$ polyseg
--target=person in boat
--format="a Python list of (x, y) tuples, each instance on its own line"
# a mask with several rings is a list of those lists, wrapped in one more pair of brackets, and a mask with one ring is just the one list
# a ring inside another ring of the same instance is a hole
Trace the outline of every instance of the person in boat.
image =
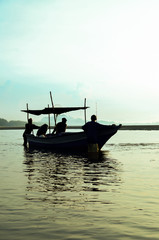
[(26, 135), (28, 134), (32, 134), (30, 133), (34, 130), (32, 129), (38, 129), (39, 127), (40, 126), (36, 126), (36, 125), (32, 123), (32, 118), (30, 118), (29, 120), (28, 118), (28, 122), (29, 123), (25, 124), (25, 130), (23, 134), (24, 143), (22, 144), (25, 146), (27, 146), (27, 139)]
[(47, 124), (43, 124), (38, 130), (37, 132), (37, 136), (41, 136), (45, 137), (46, 135), (46, 133), (48, 129), (48, 125)]
[(67, 123), (67, 119), (66, 118), (62, 118), (62, 121), (58, 123), (54, 129), (53, 133), (51, 134), (53, 134), (57, 133), (55, 134), (60, 135), (66, 131), (67, 126), (66, 121)]
[(98, 123), (97, 121), (96, 123), (97, 118), (96, 115), (92, 115), (91, 117), (91, 121), (87, 122), (83, 127), (82, 125), (82, 128), (86, 134), (87, 138), (88, 146), (88, 151), (92, 151), (92, 149), (94, 149), (93, 151), (97, 152), (99, 151), (98, 142), (98, 134), (99, 128), (100, 130), (103, 126), (103, 125)]

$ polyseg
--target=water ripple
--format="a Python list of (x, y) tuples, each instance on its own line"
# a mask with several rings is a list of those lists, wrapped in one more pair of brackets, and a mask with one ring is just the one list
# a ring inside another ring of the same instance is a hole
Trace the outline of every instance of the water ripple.
[[(25, 155), (26, 159), (24, 162), (25, 166), (24, 171), (28, 179), (28, 183), (26, 188), (27, 194), (27, 199), (32, 200), (45, 201), (53, 203), (60, 204), (64, 202), (69, 205), (83, 202), (83, 206), (86, 202), (94, 202), (92, 199), (92, 193), (99, 192), (101, 193), (113, 191), (115, 187), (120, 185), (122, 181), (120, 176), (121, 166), (115, 159), (111, 159), (107, 157), (107, 152), (103, 152), (102, 156), (98, 162), (90, 162), (87, 157), (82, 157), (74, 155), (70, 155), (66, 154), (65, 155), (49, 152), (45, 153), (37, 151), (31, 152), (26, 150)], [(37, 196), (33, 196), (35, 192), (39, 194), (39, 199)], [(84, 193), (85, 198), (81, 197)], [(99, 202), (98, 198), (95, 202)], [(62, 193), (62, 199), (60, 198)], [(33, 197), (29, 197), (30, 194)], [(80, 195), (80, 202), (79, 199), (79, 194)], [(101, 202), (103, 205), (103, 200)], [(45, 194), (42, 196), (40, 195)]]

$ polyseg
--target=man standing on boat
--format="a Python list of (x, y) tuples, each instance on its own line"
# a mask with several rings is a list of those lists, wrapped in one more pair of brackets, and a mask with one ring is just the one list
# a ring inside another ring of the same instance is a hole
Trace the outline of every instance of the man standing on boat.
[(66, 118), (62, 118), (62, 121), (57, 124), (54, 129), (53, 134), (56, 132), (57, 135), (60, 135), (66, 131), (67, 123), (66, 125), (67, 119)]
[(96, 115), (92, 115), (91, 117), (91, 121), (87, 122), (82, 128), (85, 132), (87, 136), (88, 146), (88, 152), (97, 152), (99, 151), (98, 142), (98, 132), (102, 125), (96, 122), (97, 118)]
[(37, 126), (33, 124), (32, 123), (32, 118), (28, 119), (28, 122), (25, 126), (25, 130), (23, 134), (24, 144), (22, 145), (27, 146), (27, 139), (26, 135), (28, 134), (32, 134), (30, 133), (34, 130), (32, 129), (39, 129), (39, 126)]

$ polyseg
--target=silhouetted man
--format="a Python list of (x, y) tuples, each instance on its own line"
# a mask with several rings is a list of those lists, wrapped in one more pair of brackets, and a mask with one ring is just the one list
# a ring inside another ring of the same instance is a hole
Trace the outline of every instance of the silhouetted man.
[(67, 124), (66, 123), (67, 119), (66, 118), (62, 118), (62, 121), (58, 123), (54, 129), (53, 134), (56, 132), (57, 135), (60, 135), (66, 131)]
[(37, 132), (37, 136), (45, 136), (48, 128), (48, 125), (47, 124), (43, 124), (38, 130)]
[(24, 144), (22, 145), (27, 146), (27, 139), (26, 134), (32, 134), (30, 133), (34, 130), (32, 129), (37, 129), (40, 127), (33, 124), (32, 123), (32, 118), (31, 118), (27, 120), (29, 121), (28, 122), (25, 126), (25, 130), (23, 134), (24, 142)]
[(87, 139), (88, 143), (93, 144), (97, 144), (98, 142), (98, 131), (101, 127), (102, 125), (96, 122), (97, 118), (96, 115), (92, 115), (91, 117), (91, 121), (87, 122), (82, 128), (85, 132), (87, 136)]

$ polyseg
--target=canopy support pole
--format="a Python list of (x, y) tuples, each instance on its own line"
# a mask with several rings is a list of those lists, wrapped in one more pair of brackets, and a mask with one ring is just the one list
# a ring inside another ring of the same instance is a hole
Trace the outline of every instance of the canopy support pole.
[[(29, 113), (27, 112), (27, 122), (29, 118)], [(27, 111), (28, 111), (28, 102), (26, 105)]]
[[(51, 91), (50, 90), (50, 95), (52, 106), (53, 109), (54, 107), (53, 100)], [(54, 113), (54, 117), (55, 127), (56, 125), (56, 117)]]
[[(48, 117), (49, 129), (49, 135), (51, 133), (50, 120), (50, 114), (49, 112)], [(49, 109), (49, 104), (48, 107)]]
[(85, 106), (84, 112), (84, 116), (85, 122), (86, 124), (86, 97), (84, 100), (84, 108)]

